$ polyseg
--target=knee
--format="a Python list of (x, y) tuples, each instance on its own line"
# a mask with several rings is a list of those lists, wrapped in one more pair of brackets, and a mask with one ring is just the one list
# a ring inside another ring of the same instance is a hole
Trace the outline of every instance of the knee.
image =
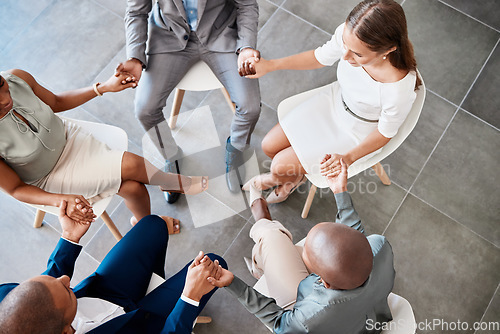
[(147, 190), (144, 184), (137, 181), (131, 180), (123, 181), (119, 191), (119, 194), (123, 197), (128, 199), (137, 198), (143, 197), (147, 191)]
[(228, 268), (226, 261), (220, 256), (216, 254), (212, 253), (207, 253), (209, 254), (205, 254), (213, 261), (218, 260), (219, 264), (225, 269), (229, 269)]
[(144, 229), (146, 233), (150, 235), (152, 241), (156, 238), (160, 237), (166, 242), (169, 237), (167, 224), (165, 220), (160, 217), (156, 215), (147, 215), (140, 220), (133, 228), (137, 228)]
[(271, 158), (273, 158), (276, 154), (273, 142), (268, 136), (265, 136), (263, 140), (262, 139), (261, 147), (264, 153), (267, 156)]

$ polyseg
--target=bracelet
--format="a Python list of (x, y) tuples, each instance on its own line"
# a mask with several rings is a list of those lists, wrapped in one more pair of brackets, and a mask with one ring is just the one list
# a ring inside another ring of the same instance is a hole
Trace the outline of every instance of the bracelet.
[(100, 93), (97, 87), (101, 84), (100, 82), (96, 82), (93, 86), (94, 91), (97, 95), (98, 96), (102, 96), (104, 95)]

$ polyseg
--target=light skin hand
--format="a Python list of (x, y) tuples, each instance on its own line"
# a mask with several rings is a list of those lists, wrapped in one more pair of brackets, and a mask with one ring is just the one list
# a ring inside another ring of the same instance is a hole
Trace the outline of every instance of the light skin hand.
[(123, 71), (129, 75), (125, 79), (121, 81), (123, 85), (132, 82), (136, 82), (136, 87), (141, 77), (142, 73), (142, 63), (137, 59), (133, 58), (123, 62), (119, 63), (115, 71), (115, 76), (118, 77)]
[(234, 277), (233, 273), (228, 270), (223, 268), (219, 265), (218, 271), (219, 270), (220, 271), (219, 276), (218, 278), (213, 276), (212, 276), (207, 279), (209, 283), (216, 287), (220, 288), (225, 287), (230, 285), (234, 279)]
[(188, 268), (184, 289), (182, 294), (187, 297), (191, 299), (196, 301), (200, 301), (203, 296), (208, 293), (214, 288), (207, 279), (208, 277), (216, 275), (217, 268), (207, 255), (206, 257), (201, 250), (197, 257), (193, 261)]
[(253, 68), (253, 73), (249, 73), (245, 75), (246, 78), (255, 79), (259, 78), (272, 71), (271, 68), (271, 62), (261, 57), (257, 63), (254, 58), (250, 58), (245, 62), (249, 65), (245, 64), (244, 66)]
[(112, 75), (107, 81), (98, 86), (98, 88), (101, 93), (110, 92), (118, 92), (124, 90), (128, 88), (134, 88), (137, 86), (137, 82), (134, 80), (126, 81), (133, 76), (129, 73), (124, 71), (117, 74)]
[[(256, 73), (254, 68), (255, 64), (260, 61), (260, 51), (250, 48), (246, 48), (242, 50), (238, 56), (238, 72), (240, 76), (244, 76), (251, 75)], [(252, 61), (248, 60), (252, 59)]]
[[(340, 162), (340, 169), (333, 172), (329, 172), (326, 174), (326, 178), (328, 185), (334, 194), (341, 193), (347, 191), (347, 183), (348, 171), (347, 173), (348, 168), (347, 164), (343, 161), (345, 160), (341, 158), (339, 162)], [(322, 161), (322, 168), (324, 163), (327, 163), (331, 157), (328, 153)]]
[(77, 221), (70, 218), (66, 213), (67, 206), (67, 202), (63, 200), (59, 206), (59, 219), (62, 229), (62, 237), (68, 240), (73, 242), (78, 243), (83, 235), (87, 232), (91, 224), (92, 223), (81, 223)]
[(322, 161), (321, 160), (320, 171), (321, 175), (326, 176), (332, 175), (338, 172), (340, 172), (341, 168), (341, 165), (340, 160), (342, 159), (346, 162), (346, 158), (344, 155), (336, 154), (326, 154)]
[(76, 221), (80, 223), (89, 223), (94, 221), (96, 217), (89, 202), (81, 195), (62, 195), (62, 200), (67, 203), (65, 207), (66, 213), (71, 219)]

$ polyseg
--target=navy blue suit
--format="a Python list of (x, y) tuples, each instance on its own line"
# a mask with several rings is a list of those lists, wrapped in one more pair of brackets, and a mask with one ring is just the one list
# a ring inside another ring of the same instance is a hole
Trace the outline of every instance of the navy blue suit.
[[(201, 299), (199, 307), (194, 306), (180, 299), (184, 286), (188, 264), (184, 268), (146, 296), (145, 295), (153, 272), (165, 278), (164, 268), (166, 252), (168, 241), (168, 232), (165, 222), (157, 216), (150, 215), (144, 218), (121, 240), (110, 251), (95, 272), (77, 285), (73, 290), (77, 298), (86, 297), (101, 298), (123, 307), (126, 313), (111, 320), (94, 329), (91, 333), (191, 333), (193, 323), (196, 318), (216, 289), (212, 291)], [(62, 275), (72, 276), (75, 262), (83, 246), (76, 245), (61, 238), (49, 259), (47, 269), (43, 274), (58, 278)], [(9, 283), (0, 285), (0, 302), (15, 287), (19, 283)], [(225, 261), (219, 256), (212, 254), (207, 255), (213, 260), (218, 259), (223, 268), (227, 268)]]

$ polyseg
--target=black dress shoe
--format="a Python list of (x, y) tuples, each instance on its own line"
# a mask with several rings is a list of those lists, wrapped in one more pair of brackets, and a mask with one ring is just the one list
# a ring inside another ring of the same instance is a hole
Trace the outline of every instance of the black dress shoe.
[[(179, 163), (178, 165), (178, 160), (174, 160), (173, 162), (166, 160), (165, 172), (169, 173), (173, 173), (180, 174)], [(167, 203), (172, 204), (176, 202), (180, 197), (181, 193), (172, 192), (168, 192), (164, 191), (163, 193)]]
[(231, 192), (235, 193), (240, 192), (241, 186), (244, 179), (244, 175), (240, 175), (239, 167), (243, 165), (243, 152), (233, 147), (230, 142), (230, 137), (228, 137), (226, 144), (225, 160), (226, 164), (226, 182), (228, 187)]

